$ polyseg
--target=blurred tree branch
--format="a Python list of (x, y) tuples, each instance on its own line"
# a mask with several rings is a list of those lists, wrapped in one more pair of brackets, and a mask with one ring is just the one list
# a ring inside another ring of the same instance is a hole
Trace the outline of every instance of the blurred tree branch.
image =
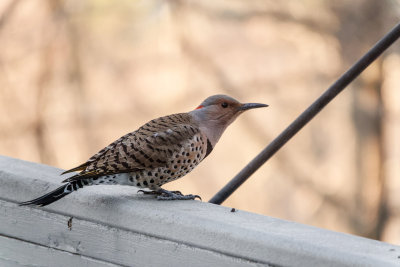
[(48, 138), (46, 138), (46, 124), (45, 120), (46, 100), (46, 94), (48, 90), (48, 84), (51, 79), (53, 71), (53, 48), (51, 42), (42, 50), (41, 55), (40, 66), (38, 74), (37, 83), (37, 92), (36, 97), (35, 116), (34, 121), (32, 127), (34, 133), (34, 137), (36, 141), (37, 149), (41, 162), (52, 165), (55, 161), (54, 154), (52, 153)]
[(178, 6), (180, 8), (184, 8), (189, 9), (193, 12), (200, 13), (208, 17), (208, 18), (220, 21), (225, 21), (233, 23), (241, 23), (257, 18), (272, 18), (279, 21), (293, 23), (298, 25), (302, 25), (311, 31), (316, 32), (322, 34), (333, 33), (333, 27), (328, 24), (323, 24), (320, 22), (311, 19), (307, 17), (294, 17), (291, 13), (275, 10), (265, 10), (255, 9), (243, 10), (237, 11), (230, 9), (224, 9), (222, 10), (208, 6), (200, 1), (190, 1), (178, 0), (170, 3), (173, 5)]
[(4, 26), (15, 11), (17, 7), (20, 2), (20, 0), (11, 0), (5, 8), (1, 15), (0, 16), (0, 31)]

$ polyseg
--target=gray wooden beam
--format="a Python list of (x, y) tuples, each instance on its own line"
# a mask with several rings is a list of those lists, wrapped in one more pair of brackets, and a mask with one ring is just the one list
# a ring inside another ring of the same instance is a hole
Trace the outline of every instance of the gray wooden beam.
[[(128, 266), (154, 266), (163, 265), (206, 266), (210, 265), (219, 266), (312, 266), (400, 266), (400, 247), (377, 241), (346, 234), (334, 232), (242, 211), (230, 212), (230, 208), (197, 201), (158, 201), (150, 196), (138, 195), (136, 188), (119, 186), (94, 186), (82, 189), (51, 205), (42, 208), (20, 207), (15, 203), (39, 196), (57, 187), (65, 177), (60, 177), (61, 170), (47, 166), (0, 156), (0, 235), (22, 242), (21, 247), (26, 242), (68, 253), (72, 255), (78, 255), (107, 264), (116, 264)], [(72, 217), (72, 230), (68, 229), (68, 220)], [(4, 259), (0, 253), (0, 260)]]

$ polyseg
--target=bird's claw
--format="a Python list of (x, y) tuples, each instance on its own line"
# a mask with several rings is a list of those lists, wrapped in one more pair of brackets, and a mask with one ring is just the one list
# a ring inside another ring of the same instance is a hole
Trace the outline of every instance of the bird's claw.
[(194, 195), (194, 201), (197, 197), (201, 202), (202, 200), (202, 198), (198, 195)]

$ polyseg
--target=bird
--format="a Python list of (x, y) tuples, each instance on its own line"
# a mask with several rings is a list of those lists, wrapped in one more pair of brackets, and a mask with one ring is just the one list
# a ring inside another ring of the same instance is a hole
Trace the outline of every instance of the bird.
[(185, 196), (179, 191), (172, 191), (164, 190), (161, 186), (184, 176), (190, 172), (211, 153), (225, 130), (239, 115), (248, 110), (269, 106), (261, 103), (241, 103), (232, 97), (220, 94), (211, 96), (205, 99), (199, 106), (187, 113), (179, 113), (161, 117), (151, 120), (136, 130), (121, 137), (107, 146), (91, 157), (84, 163), (74, 168), (64, 171), (61, 175), (74, 172), (76, 174), (64, 180), (63, 185), (48, 193), (35, 199), (19, 203), (22, 206), (46, 206), (86, 186), (97, 185), (128, 185), (140, 188), (139, 193), (155, 195), (158, 200), (193, 200), (201, 196), (190, 194)]

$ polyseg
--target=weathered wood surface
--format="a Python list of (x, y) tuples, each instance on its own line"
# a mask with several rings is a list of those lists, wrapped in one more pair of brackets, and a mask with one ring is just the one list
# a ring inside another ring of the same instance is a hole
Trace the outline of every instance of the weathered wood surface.
[(0, 236), (0, 266), (4, 267), (7, 266), (55, 266), (60, 267), (75, 266), (98, 267), (114, 267), (119, 265), (113, 264), (87, 257), (44, 246), (22, 241), (17, 239)]
[[(196, 201), (157, 201), (150, 196), (136, 195), (136, 188), (119, 186), (95, 186), (83, 189), (53, 204), (43, 208), (20, 207), (15, 203), (36, 197), (57, 187), (62, 179), (59, 175), (61, 170), (47, 166), (4, 157), (0, 157), (0, 266), (36, 265), (41, 266), (53, 266), (60, 261), (57, 266), (192, 266), (266, 266), (270, 265), (289, 266), (400, 266), (400, 247), (385, 243), (299, 224), (241, 211), (232, 213), (229, 208)], [(68, 221), (73, 216), (71, 230), (68, 226)]]

